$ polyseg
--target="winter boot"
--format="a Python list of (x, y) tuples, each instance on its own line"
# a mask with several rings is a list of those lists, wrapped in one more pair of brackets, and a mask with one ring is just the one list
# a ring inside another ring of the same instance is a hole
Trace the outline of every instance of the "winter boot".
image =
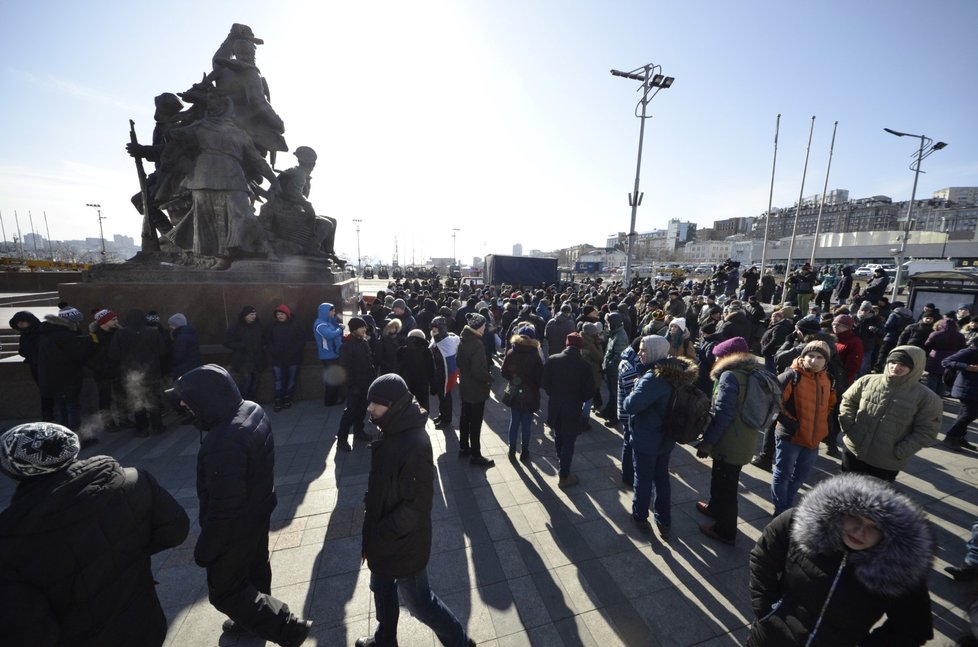
[(283, 405), (285, 409), (291, 408), (292, 404), (292, 396), (290, 395), (286, 395), (283, 400)]
[(277, 396), (274, 400), (274, 411), (277, 412), (281, 411), (283, 407), (283, 402), (282, 398), (277, 398)]
[(521, 451), (519, 458), (519, 461), (524, 464), (529, 465), (531, 461), (530, 453), (528, 445), (523, 445)]

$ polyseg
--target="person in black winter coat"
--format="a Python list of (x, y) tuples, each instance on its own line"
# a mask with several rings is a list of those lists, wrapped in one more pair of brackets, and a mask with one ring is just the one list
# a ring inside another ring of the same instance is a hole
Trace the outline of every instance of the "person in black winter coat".
[(168, 319), (169, 335), (171, 339), (169, 370), (171, 378), (175, 380), (190, 370), (203, 365), (198, 336), (194, 327), (188, 323), (186, 316), (177, 312)]
[(397, 352), (402, 344), (399, 334), (402, 328), (401, 320), (393, 319), (385, 326), (380, 337), (373, 347), (374, 359), (378, 375), (397, 372)]
[(574, 486), (580, 479), (570, 472), (576, 439), (583, 429), (582, 409), (585, 401), (591, 398), (596, 387), (591, 366), (580, 354), (585, 342), (579, 333), (570, 333), (566, 339), (566, 347), (561, 353), (550, 356), (544, 367), (541, 385), (549, 396), (547, 419), (554, 430), (555, 446), (559, 463), (558, 486), (562, 488)]
[[(747, 643), (751, 647), (786, 647), (812, 645), (859, 645), (863, 647), (922, 646), (933, 637), (931, 602), (926, 582), (935, 552), (935, 536), (922, 509), (882, 480), (859, 474), (844, 474), (818, 483), (797, 506), (782, 513), (767, 526), (750, 555), (750, 582), (751, 602), (755, 617)], [(883, 616), (887, 619), (874, 629)]]
[(838, 305), (842, 305), (847, 303), (852, 292), (853, 283), (852, 268), (847, 266), (842, 268), (840, 280), (836, 286), (832, 296), (834, 302)]
[(116, 313), (106, 308), (95, 313), (95, 320), (89, 325), (90, 337), (93, 343), (94, 352), (90, 358), (88, 364), (95, 382), (98, 396), (98, 412), (102, 429), (110, 433), (117, 432), (122, 429), (115, 419), (112, 412), (114, 400), (119, 413), (120, 419), (124, 426), (128, 424), (128, 418), (125, 408), (125, 396), (122, 389), (120, 369), (118, 362), (110, 357), (111, 340), (118, 330), (120, 325)]
[[(24, 358), (23, 362), (27, 364), (35, 384), (39, 384), (38, 365), (40, 337), (39, 333), (40, 321), (35, 315), (27, 311), (17, 311), (9, 321), (9, 327), (17, 332), (19, 336), (18, 345), (18, 354)], [(41, 394), (40, 398), (41, 404), (41, 421), (54, 421), (54, 400)]]
[(371, 444), (371, 460), (362, 530), (362, 553), (370, 571), (370, 587), (374, 595), (377, 625), (373, 636), (357, 639), (356, 646), (397, 645), (398, 593), (411, 614), (432, 629), (443, 645), (474, 645), (457, 618), (430, 589), (426, 567), (430, 557), (432, 542), (432, 500), (435, 474), (431, 444), (425, 429), (427, 415), (414, 399), (403, 379), (393, 373), (378, 377), (370, 386), (367, 395), (369, 415), (381, 432), (379, 439)]
[(339, 364), (346, 374), (346, 405), (341, 418), (337, 432), (337, 446), (340, 451), (352, 451), (348, 437), (352, 426), (355, 440), (368, 441), (372, 439), (365, 431), (364, 426), (367, 404), (367, 389), (376, 376), (376, 370), (367, 335), (368, 326), (362, 318), (352, 317), (349, 321), (350, 334), (344, 338), (339, 354)]
[(243, 399), (228, 371), (218, 365), (208, 364), (190, 371), (177, 380), (172, 395), (195, 416), (194, 424), (204, 432), (197, 459), (197, 486), (200, 532), (194, 551), (195, 562), (207, 570), (208, 593), (211, 604), (231, 619), (223, 624), (226, 632), (245, 630), (284, 646), (300, 646), (309, 633), (311, 622), (295, 618), (286, 604), (271, 596), (271, 571), (268, 552), (270, 517), (277, 503), (274, 485), (274, 439), (269, 418), (258, 404)]
[[(509, 428), (509, 458), (514, 459), (516, 454), (518, 432), (521, 438), (521, 451), (519, 460), (525, 464), (530, 462), (529, 445), (533, 414), (539, 410), (541, 402), (540, 389), (544, 365), (539, 342), (535, 338), (535, 329), (531, 326), (527, 325), (518, 329), (511, 341), (511, 346), (502, 363), (500, 371), (502, 376), (509, 383), (507, 387), (513, 395), (508, 405), (511, 410), (511, 418)], [(574, 325), (568, 316), (567, 321)]]
[(296, 387), (296, 380), (299, 367), (302, 362), (302, 353), (305, 342), (305, 336), (296, 323), (290, 309), (284, 304), (280, 304), (273, 312), (274, 320), (264, 333), (264, 343), (269, 353), (275, 382), (274, 405), (275, 411), (291, 407)]
[(133, 413), (138, 436), (163, 433), (164, 429), (161, 412), (161, 395), (162, 385), (161, 358), (164, 352), (164, 343), (156, 329), (146, 324), (146, 316), (141, 310), (132, 309), (125, 316), (122, 329), (115, 334), (110, 345), (110, 358), (118, 361), (129, 410)]
[(247, 400), (252, 400), (256, 398), (259, 377), (264, 365), (263, 342), (263, 333), (256, 309), (252, 306), (244, 306), (238, 316), (238, 321), (228, 328), (223, 345), (232, 350), (230, 361), (230, 370), (236, 376), (237, 384), (243, 398)]
[(47, 315), (39, 327), (38, 360), (38, 374), (41, 396), (51, 399), (57, 407), (60, 419), (65, 426), (77, 432), (81, 427), (80, 400), (84, 364), (94, 351), (91, 340), (81, 332), (82, 314), (77, 309), (69, 307), (60, 311), (58, 316)]
[(773, 313), (771, 317), (771, 323), (761, 338), (761, 354), (765, 360), (765, 366), (769, 371), (774, 372), (775, 356), (777, 352), (794, 330), (794, 324), (786, 308)]
[(434, 363), (433, 356), (424, 332), (419, 327), (408, 334), (406, 344), (397, 349), (397, 374), (403, 378), (420, 406), (427, 412), (430, 404), (430, 393), (434, 379)]
[(113, 458), (101, 455), (78, 461), (79, 443), (77, 436), (65, 427), (49, 423), (27, 423), (0, 434), (0, 470), (19, 482), (8, 506), (0, 515), (0, 620), (3, 631), (1, 642), (8, 647), (54, 647), (59, 644), (80, 647), (160, 647), (166, 638), (167, 624), (156, 590), (150, 556), (182, 543), (190, 530), (187, 514), (171, 495), (148, 472), (120, 466)]
[(898, 341), (897, 345), (912, 345), (923, 349), (926, 342), (933, 330), (935, 319), (933, 312), (925, 312), (918, 323), (913, 323), (907, 326), (900, 335)]

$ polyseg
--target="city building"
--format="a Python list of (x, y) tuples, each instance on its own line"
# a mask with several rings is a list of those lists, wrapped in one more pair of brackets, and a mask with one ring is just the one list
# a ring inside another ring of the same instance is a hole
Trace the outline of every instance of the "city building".
[(698, 240), (686, 244), (682, 250), (682, 257), (684, 261), (693, 264), (714, 264), (730, 258), (732, 241)]
[(933, 197), (939, 199), (961, 204), (970, 205), (978, 204), (978, 187), (949, 187), (934, 192)]
[(513, 245), (512, 251), (512, 255), (518, 257), (523, 256), (523, 245), (518, 243)]

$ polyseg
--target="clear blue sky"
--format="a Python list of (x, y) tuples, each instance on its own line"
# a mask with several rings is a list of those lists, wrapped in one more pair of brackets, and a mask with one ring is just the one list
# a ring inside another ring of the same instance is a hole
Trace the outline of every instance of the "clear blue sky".
[[(776, 114), (782, 114), (774, 205), (787, 207), (798, 198), (811, 115), (817, 115), (805, 196), (822, 191), (833, 121), (840, 121), (828, 188), (848, 188), (853, 198), (879, 194), (908, 200), (913, 178), (907, 167), (917, 141), (887, 136), (882, 127), (925, 134), (950, 145), (926, 160), (917, 195), (927, 196), (941, 187), (978, 185), (978, 91), (973, 70), (978, 57), (978, 4), (972, 0), (921, 2), (894, 0), (795, 2), (608, 2), (541, 0), (385, 2), (145, 2), (8, 2), (0, 6), (0, 208), (9, 241), (16, 209), (26, 234), (26, 212), (47, 213), (53, 238), (98, 236), (96, 216), (84, 203), (102, 203), (108, 232), (138, 236), (140, 219), (127, 200), (138, 189), (132, 161), (124, 152), (131, 117), (142, 141), (151, 138), (154, 95), (185, 90), (210, 68), (210, 58), (234, 21), (250, 24), (265, 44), (258, 49), (258, 63), (270, 84), (273, 106), (284, 119), (289, 146), (310, 145), (320, 153), (311, 198), (319, 211), (340, 219), (337, 250), (356, 257), (353, 218), (361, 218), (361, 254), (389, 259), (397, 236), (402, 262), (452, 254), (452, 229), (457, 227), (459, 257), (509, 252), (513, 243), (546, 250), (584, 242), (600, 245), (609, 233), (627, 230), (639, 124), (634, 117), (637, 83), (610, 76), (610, 68), (629, 70), (654, 61), (677, 80), (650, 105), (637, 230), (655, 229), (674, 216), (708, 226), (714, 219), (758, 215), (767, 207)], [(276, 166), (287, 169), (295, 160), (285, 153)]]

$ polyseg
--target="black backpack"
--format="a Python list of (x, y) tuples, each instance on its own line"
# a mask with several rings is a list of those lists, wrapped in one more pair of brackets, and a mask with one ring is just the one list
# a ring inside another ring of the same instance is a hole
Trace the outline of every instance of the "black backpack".
[(672, 389), (673, 393), (670, 400), (667, 416), (663, 419), (663, 431), (666, 437), (671, 439), (680, 444), (687, 444), (696, 441), (705, 430), (712, 420), (711, 405), (711, 398), (693, 384), (689, 384)]

